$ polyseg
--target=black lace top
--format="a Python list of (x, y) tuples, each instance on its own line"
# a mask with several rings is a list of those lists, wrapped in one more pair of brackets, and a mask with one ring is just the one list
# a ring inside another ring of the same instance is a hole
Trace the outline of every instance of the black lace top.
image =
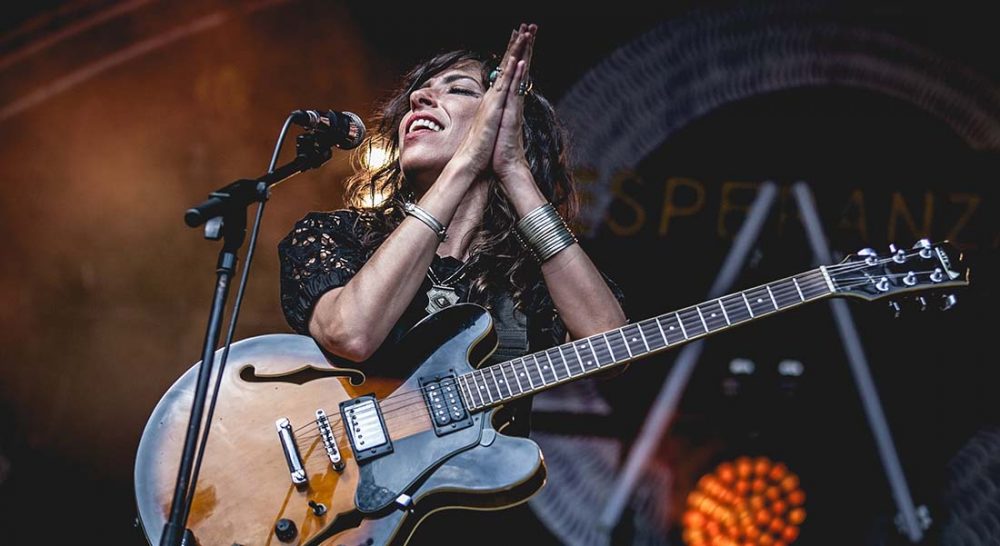
[[(348, 210), (338, 210), (331, 212), (312, 212), (296, 223), (293, 229), (280, 243), (278, 248), (281, 267), (281, 304), (287, 321), (294, 331), (309, 336), (308, 327), (314, 306), (321, 296), (329, 290), (345, 285), (365, 263), (373, 251), (365, 249), (361, 242), (364, 228), (358, 213)], [(539, 281), (524, 300), (529, 303), (524, 310), (527, 322), (529, 352), (539, 351), (564, 342), (567, 330), (557, 313), (543, 281)], [(394, 343), (419, 320), (426, 316), (427, 298), (426, 293), (431, 287), (430, 279), (425, 278), (422, 286), (386, 342)], [(431, 265), (437, 279), (445, 279), (463, 263), (455, 258), (435, 256)], [(454, 285), (460, 301), (467, 301), (469, 283), (467, 277)], [(606, 281), (620, 303), (624, 297), (616, 284), (606, 277)]]

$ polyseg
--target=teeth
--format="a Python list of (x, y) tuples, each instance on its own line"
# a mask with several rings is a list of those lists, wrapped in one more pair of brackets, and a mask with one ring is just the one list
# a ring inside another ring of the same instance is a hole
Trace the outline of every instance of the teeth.
[(442, 127), (433, 121), (428, 119), (421, 118), (411, 123), (409, 131), (410, 132), (414, 131), (417, 127), (425, 127), (434, 131), (438, 132), (442, 130)]

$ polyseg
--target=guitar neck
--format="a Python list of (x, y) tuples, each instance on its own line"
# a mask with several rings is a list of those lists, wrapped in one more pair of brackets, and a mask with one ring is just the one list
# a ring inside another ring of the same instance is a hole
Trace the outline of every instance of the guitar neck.
[(473, 411), (498, 405), (600, 372), (766, 316), (829, 296), (837, 291), (825, 266), (804, 273), (735, 293), (598, 334), (469, 372), (458, 377), (460, 390), (469, 409)]

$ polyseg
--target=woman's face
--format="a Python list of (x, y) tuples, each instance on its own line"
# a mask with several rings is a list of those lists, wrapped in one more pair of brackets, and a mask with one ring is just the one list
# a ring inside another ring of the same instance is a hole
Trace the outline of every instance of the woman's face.
[(470, 130), (473, 118), (485, 91), (481, 82), (481, 67), (477, 62), (467, 61), (446, 69), (432, 77), (410, 95), (410, 110), (403, 118), (398, 129), (400, 148), (400, 167), (407, 179), (417, 187), (425, 190), (431, 186)]

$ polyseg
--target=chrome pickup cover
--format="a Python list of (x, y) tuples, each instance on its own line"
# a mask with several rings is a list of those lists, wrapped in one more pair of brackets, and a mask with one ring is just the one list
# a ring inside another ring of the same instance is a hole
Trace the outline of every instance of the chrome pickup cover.
[(376, 398), (372, 395), (367, 395), (340, 403), (340, 407), (343, 420), (357, 463), (394, 451)]

